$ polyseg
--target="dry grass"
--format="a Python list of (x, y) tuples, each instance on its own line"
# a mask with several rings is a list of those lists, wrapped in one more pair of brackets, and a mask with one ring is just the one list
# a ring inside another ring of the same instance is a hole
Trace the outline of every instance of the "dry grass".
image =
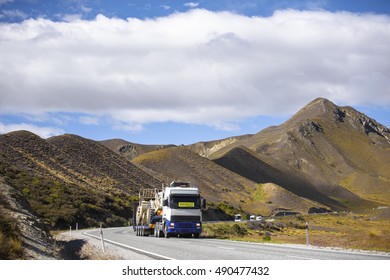
[(309, 239), (310, 245), (329, 247), (336, 247), (354, 249), (372, 250), (390, 252), (390, 220), (378, 220), (376, 221), (370, 220), (368, 214), (360, 214), (345, 213), (341, 214), (315, 215), (309, 215), (294, 217), (285, 217), (279, 218), (271, 223), (278, 228), (276, 229), (259, 227), (255, 228), (249, 224), (241, 223), (240, 227), (247, 231), (245, 235), (236, 235), (233, 231), (229, 230), (226, 234), (219, 235), (224, 226), (228, 229), (230, 227), (220, 225), (218, 230), (216, 230), (206, 225), (206, 234), (217, 237), (228, 238), (236, 240), (259, 242), (264, 242), (264, 237), (268, 231), (271, 235), (270, 242), (277, 243), (306, 244), (306, 239), (305, 222), (309, 223)]

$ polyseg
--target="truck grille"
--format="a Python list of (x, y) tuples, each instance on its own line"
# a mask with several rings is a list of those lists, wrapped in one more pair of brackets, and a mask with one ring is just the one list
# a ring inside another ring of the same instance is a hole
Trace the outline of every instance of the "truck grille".
[(194, 226), (194, 224), (192, 223), (179, 223), (181, 224), (178, 224), (174, 227), (180, 228), (184, 228), (182, 229), (187, 228), (193, 228)]
[(182, 216), (175, 215), (171, 216), (171, 222), (200, 222), (200, 216)]

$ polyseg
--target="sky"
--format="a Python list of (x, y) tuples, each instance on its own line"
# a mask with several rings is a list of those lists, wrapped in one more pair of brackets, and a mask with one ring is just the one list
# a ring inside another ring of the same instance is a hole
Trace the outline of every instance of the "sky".
[(206, 0), (200, 1), (158, 0), (59, 0), (55, 1), (27, 0), (0, 0), (0, 134), (22, 129), (28, 130), (44, 138), (69, 133), (96, 140), (119, 138), (142, 144), (188, 144), (259, 132), (268, 126), (281, 124), (309, 102), (318, 97), (324, 97), (341, 106), (350, 105), (388, 127), (390, 123), (390, 0), (280, 0)]

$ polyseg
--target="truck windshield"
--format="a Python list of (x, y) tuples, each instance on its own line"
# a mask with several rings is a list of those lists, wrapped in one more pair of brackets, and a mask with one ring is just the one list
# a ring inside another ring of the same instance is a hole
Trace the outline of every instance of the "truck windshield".
[(183, 196), (175, 195), (170, 197), (170, 207), (174, 209), (200, 209), (201, 207), (201, 200), (199, 196)]

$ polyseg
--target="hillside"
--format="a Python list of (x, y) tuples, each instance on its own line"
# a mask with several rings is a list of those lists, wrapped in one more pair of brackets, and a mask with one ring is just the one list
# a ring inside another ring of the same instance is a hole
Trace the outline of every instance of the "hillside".
[[(389, 129), (350, 107), (340, 107), (325, 99), (320, 98), (313, 101), (303, 108), (289, 120), (283, 124), (265, 129), (252, 136), (233, 143), (215, 151), (209, 158), (232, 171), (257, 182), (273, 182), (301, 196), (308, 197), (332, 207), (337, 206), (334, 201), (342, 208), (352, 209), (372, 207), (376, 205), (390, 205), (390, 175), (388, 171), (390, 166), (390, 133)], [(318, 199), (305, 192), (318, 192), (332, 199), (331, 203)]]
[(146, 173), (121, 156), (114, 153), (109, 149), (95, 141), (83, 138), (79, 136), (66, 134), (61, 136), (54, 137), (47, 139), (47, 142), (59, 149), (68, 156), (71, 162), (72, 174), (80, 173), (84, 177), (83, 181), (91, 181), (90, 185), (100, 188), (104, 190), (113, 188), (118, 189), (131, 194), (138, 194), (138, 190), (142, 187), (147, 186), (153, 187), (161, 183), (148, 173)]
[(166, 148), (175, 146), (173, 145), (144, 145), (130, 142), (120, 139), (111, 139), (107, 140), (99, 141), (99, 143), (105, 146), (116, 153), (124, 157), (129, 160), (131, 160), (136, 157), (145, 153), (151, 152), (157, 150), (163, 149)]
[(44, 219), (53, 228), (67, 228), (71, 224), (79, 223), (80, 226), (97, 226), (101, 222), (110, 225), (125, 225), (132, 216), (132, 201), (137, 198), (138, 190), (145, 186), (157, 186), (162, 184), (152, 176), (144, 172), (122, 157), (96, 142), (73, 135), (65, 135), (44, 140), (30, 132), (24, 130), (0, 135), (0, 175), (7, 184), (19, 190), (26, 197), (34, 212)]
[(258, 184), (224, 168), (217, 164), (193, 152), (188, 147), (173, 147), (144, 154), (134, 159), (133, 163), (163, 175), (165, 177), (160, 179), (167, 182), (177, 179), (188, 181), (200, 188), (202, 195), (213, 205), (220, 206), (223, 210), (227, 211), (229, 207), (249, 213), (255, 213), (263, 215), (270, 215), (275, 209), (282, 208), (292, 209), (296, 211), (308, 212), (310, 208), (320, 208), (324, 207), (323, 205), (300, 197), (292, 193), (287, 191), (275, 184)]
[(57, 255), (54, 241), (47, 228), (40, 218), (35, 215), (28, 202), (21, 192), (5, 183), (0, 177), (0, 260), (9, 259), (54, 259)]
[(212, 141), (206, 142), (199, 142), (188, 146), (190, 150), (204, 157), (209, 157), (213, 154), (219, 150), (238, 142), (238, 141), (243, 140), (244, 140), (251, 137), (253, 135), (248, 134), (247, 135), (231, 137), (219, 140)]

